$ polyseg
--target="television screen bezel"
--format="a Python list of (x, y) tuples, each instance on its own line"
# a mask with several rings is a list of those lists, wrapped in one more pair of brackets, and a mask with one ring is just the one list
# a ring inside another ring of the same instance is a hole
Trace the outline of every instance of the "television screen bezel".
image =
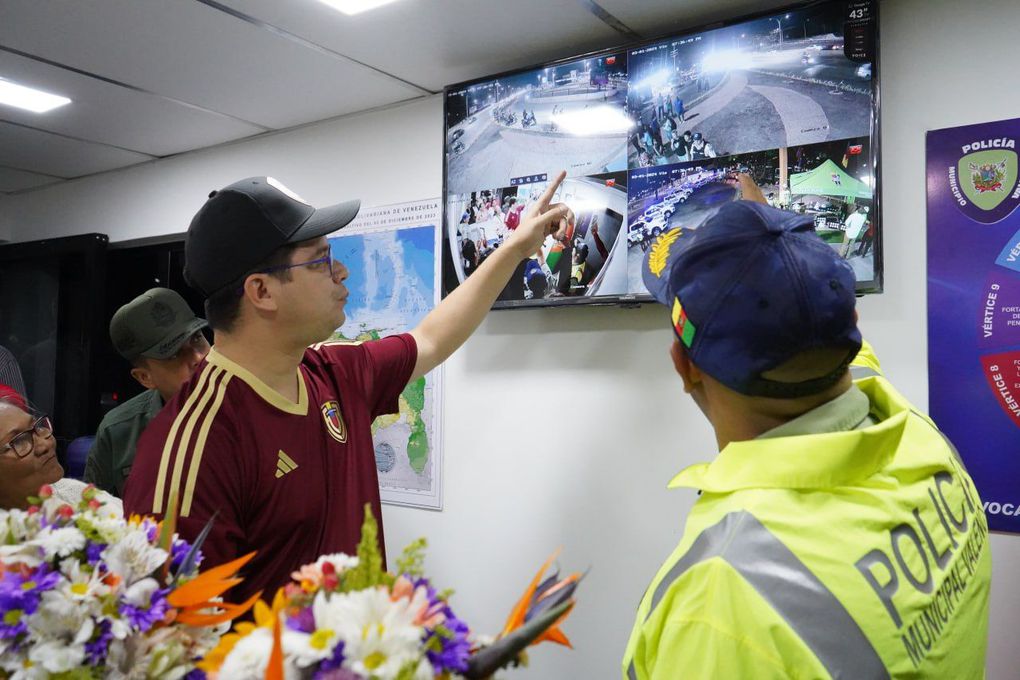
[[(676, 38), (681, 38), (792, 11), (799, 11), (822, 5), (843, 3), (845, 11), (851, 0), (808, 0), (688, 28), (678, 32), (670, 32), (651, 39), (617, 45), (612, 47), (538, 63), (530, 66), (508, 70), (444, 86), (443, 90), (442, 137), (443, 161), (441, 231), (442, 251), (440, 265), (440, 274), (443, 299), (455, 289), (448, 286), (448, 275), (455, 277), (447, 223), (449, 206), (447, 177), (449, 164), (447, 146), (449, 93), (475, 84), (581, 60), (609, 56), (623, 52), (627, 58), (628, 79), (630, 72), (630, 52)], [(872, 73), (871, 79), (873, 108), (869, 144), (874, 174), (874, 211), (879, 217), (877, 235), (874, 244), (874, 279), (863, 284), (858, 282), (855, 293), (859, 296), (884, 293), (884, 217), (881, 210), (882, 204), (881, 120), (880, 13), (878, 0), (871, 0), (873, 38)], [(622, 294), (616, 295), (563, 297), (550, 300), (496, 300), (491, 309), (551, 308), (581, 306), (615, 306), (630, 307), (657, 301), (649, 294)], [(625, 169), (629, 180), (631, 168)]]

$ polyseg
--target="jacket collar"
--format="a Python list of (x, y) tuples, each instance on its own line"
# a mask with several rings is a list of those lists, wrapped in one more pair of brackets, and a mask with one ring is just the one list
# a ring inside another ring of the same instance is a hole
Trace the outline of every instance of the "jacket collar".
[[(871, 377), (855, 383), (867, 398), (871, 414), (878, 420), (878, 424), (863, 428), (814, 434), (800, 434), (794, 420), (778, 429), (779, 437), (774, 429), (764, 438), (729, 443), (712, 462), (693, 465), (680, 472), (669, 484), (669, 488), (688, 487), (712, 493), (723, 493), (752, 488), (793, 489), (821, 489), (847, 485), (868, 478), (888, 464), (893, 457), (903, 435), (911, 407), (882, 377)], [(854, 427), (855, 423), (844, 417), (841, 423)], [(818, 408), (832, 407), (830, 402)]]

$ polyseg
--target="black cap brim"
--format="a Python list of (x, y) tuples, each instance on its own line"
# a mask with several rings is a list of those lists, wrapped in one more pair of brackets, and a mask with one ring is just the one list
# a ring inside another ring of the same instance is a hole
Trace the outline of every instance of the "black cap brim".
[(354, 220), (360, 209), (360, 200), (356, 199), (331, 206), (318, 209), (288, 238), (288, 243), (293, 243), (305, 241), (323, 236), (342, 228)]

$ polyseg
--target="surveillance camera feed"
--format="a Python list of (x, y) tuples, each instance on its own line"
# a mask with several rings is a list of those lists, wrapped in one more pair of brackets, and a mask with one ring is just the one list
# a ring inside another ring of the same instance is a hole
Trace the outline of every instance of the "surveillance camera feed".
[(741, 198), (736, 177), (743, 172), (752, 178), (770, 205), (812, 216), (817, 234), (854, 268), (860, 293), (881, 290), (881, 234), (875, 182), (878, 162), (876, 88), (873, 71), (875, 43), (875, 1), (815, 3), (707, 31), (691, 33), (624, 50), (608, 52), (446, 88), (446, 126), (444, 287), (447, 293), (471, 275), (522, 224), (551, 179), (564, 169), (568, 175), (552, 200), (569, 204), (576, 216), (574, 224), (547, 238), (541, 248), (518, 267), (495, 307), (643, 301), (649, 299), (640, 274), (645, 252), (663, 233), (676, 228), (697, 229), (725, 203)]

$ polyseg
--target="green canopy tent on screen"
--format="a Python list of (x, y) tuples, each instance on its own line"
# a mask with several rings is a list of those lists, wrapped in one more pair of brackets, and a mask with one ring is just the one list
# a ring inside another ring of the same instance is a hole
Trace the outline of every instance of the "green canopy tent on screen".
[(873, 191), (868, 185), (853, 177), (830, 159), (827, 160), (814, 169), (806, 172), (790, 175), (790, 190), (792, 195), (812, 195), (838, 197), (852, 204), (857, 199), (872, 199)]

